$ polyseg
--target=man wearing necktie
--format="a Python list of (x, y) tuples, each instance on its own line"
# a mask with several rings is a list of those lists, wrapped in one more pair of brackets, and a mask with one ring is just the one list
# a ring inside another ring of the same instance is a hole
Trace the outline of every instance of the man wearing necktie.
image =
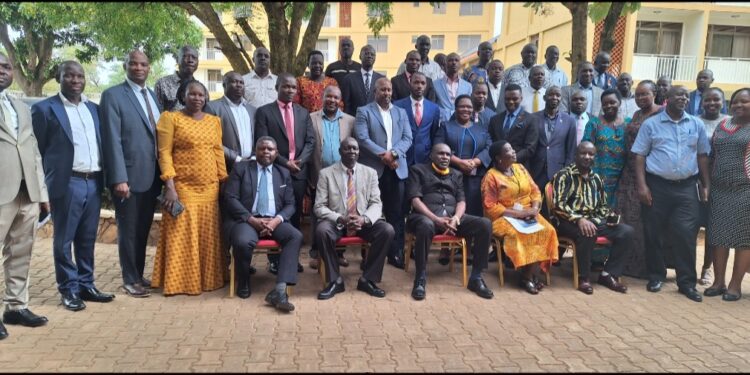
[(523, 101), (522, 88), (515, 84), (510, 84), (506, 89), (504, 94), (506, 110), (491, 118), (489, 128), (489, 132), (493, 142), (500, 140), (504, 140), (508, 141), (516, 152), (517, 162), (523, 164), (528, 170), (531, 159), (536, 151), (538, 140), (538, 129), (536, 125), (537, 117), (524, 110), (521, 104)]
[(347, 74), (341, 82), (342, 99), (345, 105), (344, 112), (354, 117), (358, 108), (374, 101), (374, 84), (379, 79), (385, 77), (374, 71), (374, 65), (376, 58), (376, 52), (374, 47), (370, 45), (366, 45), (361, 48), (360, 55), (361, 67), (359, 71)]
[(146, 82), (150, 69), (149, 59), (142, 51), (134, 50), (128, 54), (123, 65), (126, 72), (126, 81), (103, 92), (100, 100), (101, 132), (102, 153), (106, 180), (112, 192), (118, 227), (118, 248), (123, 280), (123, 288), (128, 295), (135, 297), (149, 297), (150, 282), (143, 278), (147, 243), (150, 229), (153, 219), (156, 201), (162, 186), (157, 158), (156, 126), (161, 109), (152, 90), (146, 87)]
[[(309, 113), (304, 107), (292, 102), (298, 88), (296, 79), (290, 73), (282, 73), (278, 75), (276, 88), (278, 96), (275, 102), (264, 105), (257, 109), (255, 123), (255, 137), (256, 141), (264, 136), (269, 136), (277, 141), (278, 153), (275, 163), (288, 169), (291, 174), (295, 203), (295, 211), (289, 220), (295, 228), (300, 229), (303, 199), (307, 185), (310, 164), (315, 146), (315, 133)], [(278, 255), (269, 255), (269, 262), (270, 272), (277, 273), (278, 269)], [(302, 265), (298, 263), (298, 271), (302, 273)]]
[(431, 83), (426, 75), (420, 72), (414, 72), (411, 77), (410, 86), (410, 95), (406, 97), (393, 102), (394, 106), (402, 108), (406, 112), (410, 125), (413, 136), (413, 140), (412, 145), (406, 153), (406, 157), (407, 167), (417, 163), (423, 163), (429, 160), (429, 155), (432, 144), (432, 140), (440, 125), (440, 111), (438, 105), (427, 97), (428, 89), (431, 89)]
[(546, 88), (544, 86), (546, 79), (546, 71), (542, 65), (536, 65), (530, 69), (528, 78), (530, 85), (522, 88), (522, 93), (523, 99), (521, 105), (526, 112), (533, 113), (539, 112), (545, 108), (544, 96), (546, 92)]
[(237, 277), (237, 295), (241, 298), (249, 298), (251, 294), (249, 271), (253, 252), (260, 238), (271, 238), (281, 244), (281, 253), (278, 257), (277, 279), (274, 289), (266, 295), (265, 301), (281, 311), (290, 312), (294, 310), (294, 305), (289, 302), (286, 287), (297, 283), (297, 268), (299, 252), (303, 238), (301, 232), (290, 224), (290, 220), (295, 210), (295, 202), (289, 170), (274, 162), (278, 159), (277, 142), (269, 136), (260, 136), (255, 145), (256, 160), (244, 160), (236, 163), (226, 184), (222, 197), (224, 206), (223, 233), (234, 250), (235, 270)]
[(610, 65), (611, 57), (609, 53), (602, 51), (596, 55), (594, 62), (594, 69), (596, 73), (596, 77), (594, 80), (594, 85), (604, 90), (612, 88), (616, 88), (616, 84), (617, 80), (616, 77), (606, 72)]

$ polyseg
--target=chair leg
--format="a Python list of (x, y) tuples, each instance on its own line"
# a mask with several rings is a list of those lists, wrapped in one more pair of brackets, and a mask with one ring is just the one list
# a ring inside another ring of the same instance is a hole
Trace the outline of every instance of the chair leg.
[(324, 289), (326, 285), (326, 273), (325, 264), (323, 260), (323, 258), (321, 255), (318, 269), (318, 271), (321, 277), (321, 279)]
[(549, 267), (546, 273), (546, 285), (549, 286), (551, 285), (551, 279), (550, 270)]
[(468, 286), (467, 262), (467, 247), (466, 240), (462, 238), (461, 242), (462, 256), (462, 264), (463, 282), (463, 286), (464, 288)]
[(291, 296), (293, 291), (293, 286), (287, 285), (286, 290), (287, 296)]
[(233, 254), (233, 250), (231, 246), (229, 250), (230, 254), (230, 277), (229, 294), (229, 298), (233, 298), (235, 294), (235, 286), (236, 288), (235, 279), (235, 260)]
[[(450, 252), (449, 272), (451, 272), (451, 274), (454, 270), (454, 259), (455, 253), (457, 249), (449, 246)], [(447, 244), (440, 243), (441, 249)]]
[(497, 260), (499, 275), (499, 282), (501, 287), (505, 286), (504, 285), (504, 265), (502, 261), (502, 253), (503, 255), (501, 240), (495, 237), (494, 241), (496, 246), (496, 251), (498, 262)]

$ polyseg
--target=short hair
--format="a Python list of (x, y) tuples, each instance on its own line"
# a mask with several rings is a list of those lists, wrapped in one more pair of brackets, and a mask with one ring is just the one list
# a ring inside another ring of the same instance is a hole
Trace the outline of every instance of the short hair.
[(621, 95), (617, 89), (613, 88), (610, 88), (603, 91), (600, 97), (600, 100), (603, 100), (604, 96), (615, 95), (617, 99), (621, 104), (622, 100), (622, 99)]
[(644, 86), (649, 86), (649, 89), (655, 96), (657, 92), (657, 86), (655, 82), (647, 79), (640, 82), (639, 83), (637, 86), (637, 87)]
[(409, 79), (410, 83), (414, 77), (418, 75), (424, 77), (426, 81), (427, 77), (425, 73), (417, 71), (413, 73)]
[(68, 60), (61, 62), (57, 67), (57, 77), (58, 81), (62, 81), (62, 76), (64, 72), (65, 68), (66, 68), (71, 65), (76, 65), (82, 68), (82, 66), (78, 61), (72, 60)]
[(147, 61), (149, 60), (147, 55), (142, 50), (138, 49), (133, 49), (126, 54), (124, 59), (123, 62), (124, 67), (127, 67), (131, 58), (131, 55), (138, 53), (142, 54), (146, 57)]
[(486, 81), (480, 77), (480, 78), (475, 81), (472, 85), (472, 94), (478, 87), (482, 86), (486, 87), (489, 93), (490, 88), (489, 87)]
[(505, 91), (522, 91), (522, 88), (517, 84), (510, 84), (506, 87)]
[(736, 90), (732, 95), (730, 100), (730, 104), (732, 103), (737, 95), (742, 92), (748, 92), (749, 95), (750, 93), (750, 87), (743, 87), (743, 88)]
[(705, 97), (707, 91), (715, 91), (719, 93), (723, 100), (724, 97), (725, 99), (725, 94), (723, 90), (721, 88), (714, 86), (706, 89), (706, 92), (704, 92), (703, 97)]
[(594, 66), (593, 65), (590, 61), (584, 61), (580, 62), (575, 73), (580, 74), (580, 72), (586, 64)]
[(442, 146), (446, 147), (450, 153), (452, 151), (450, 146), (447, 144), (443, 142), (441, 142), (433, 144), (430, 150), (430, 154), (431, 154), (435, 151), (437, 147)]
[(201, 87), (204, 92), (205, 98), (204, 104), (201, 110), (205, 109), (209, 100), (209, 94), (207, 89), (200, 81), (193, 79), (183, 82), (179, 87), (176, 94), (178, 102), (185, 107), (186, 103), (185, 99), (190, 86), (197, 85)]
[(460, 101), (464, 99), (469, 99), (469, 101), (473, 103), (471, 96), (466, 94), (461, 94), (455, 99), (454, 104), (454, 108), (457, 108)]
[(224, 74), (222, 81), (223, 85), (226, 85), (228, 80), (230, 76), (235, 75), (235, 74), (240, 76), (241, 78), (242, 76), (242, 75), (235, 71), (231, 70)]
[(196, 56), (199, 56), (199, 54), (196, 48), (193, 47), (188, 45), (185, 45), (179, 49), (177, 54), (177, 58), (178, 64), (182, 59), (183, 57), (185, 52), (191, 50), (195, 52), (196, 52)]
[(313, 50), (309, 52), (307, 58), (308, 64), (312, 56), (317, 55), (321, 56), (322, 59), (325, 60), (325, 58), (322, 52), (318, 50)]
[(296, 81), (296, 78), (290, 73), (286, 72), (282, 72), (277, 75), (277, 78), (275, 86), (276, 91), (278, 92), (281, 82), (287, 79), (288, 78), (290, 78)]
[(503, 139), (501, 139), (491, 144), (490, 148), (489, 149), (489, 155), (493, 163), (497, 155), (501, 152), (505, 145), (509, 143), (509, 142)]
[(275, 139), (272, 137), (264, 135), (264, 136), (259, 137), (257, 141), (255, 143), (255, 148), (257, 149), (261, 143), (265, 142), (267, 141), (272, 143), (276, 147), (277, 147), (277, 143)]
[(504, 66), (503, 62), (499, 59), (493, 59), (489, 61), (485, 67), (486, 70), (489, 70), (490, 65), (497, 62), (498, 63)]
[(342, 94), (340, 88), (336, 85), (328, 85), (324, 88), (323, 92), (323, 96), (327, 95), (328, 92), (334, 89), (338, 89), (339, 91), (339, 96), (341, 97)]

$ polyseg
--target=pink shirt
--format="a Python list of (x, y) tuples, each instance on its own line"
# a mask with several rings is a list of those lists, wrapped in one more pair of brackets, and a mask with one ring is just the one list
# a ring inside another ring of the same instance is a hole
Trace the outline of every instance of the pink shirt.
[[(294, 121), (293, 104), (292, 102), (286, 103), (277, 100), (277, 103), (284, 122), (287, 133), (287, 137), (289, 142), (289, 160), (294, 160), (296, 152), (296, 147), (294, 135)], [(291, 121), (287, 124), (287, 115)], [(284, 108), (288, 105), (288, 109)]]

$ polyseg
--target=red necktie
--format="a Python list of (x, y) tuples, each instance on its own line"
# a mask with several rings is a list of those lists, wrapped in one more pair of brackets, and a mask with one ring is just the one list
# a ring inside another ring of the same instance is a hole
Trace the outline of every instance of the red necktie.
[[(347, 183), (347, 209), (348, 215), (357, 215), (357, 209), (356, 196), (353, 177), (353, 169), (347, 169), (348, 178)], [(347, 237), (355, 236), (356, 232), (352, 230), (347, 230)]]
[(418, 127), (421, 125), (422, 117), (422, 112), (420, 108), (420, 104), (419, 102), (415, 102), (415, 120)]
[(294, 160), (296, 151), (294, 128), (292, 118), (292, 103), (287, 103), (284, 108), (284, 122), (288, 140), (289, 142), (289, 160)]

